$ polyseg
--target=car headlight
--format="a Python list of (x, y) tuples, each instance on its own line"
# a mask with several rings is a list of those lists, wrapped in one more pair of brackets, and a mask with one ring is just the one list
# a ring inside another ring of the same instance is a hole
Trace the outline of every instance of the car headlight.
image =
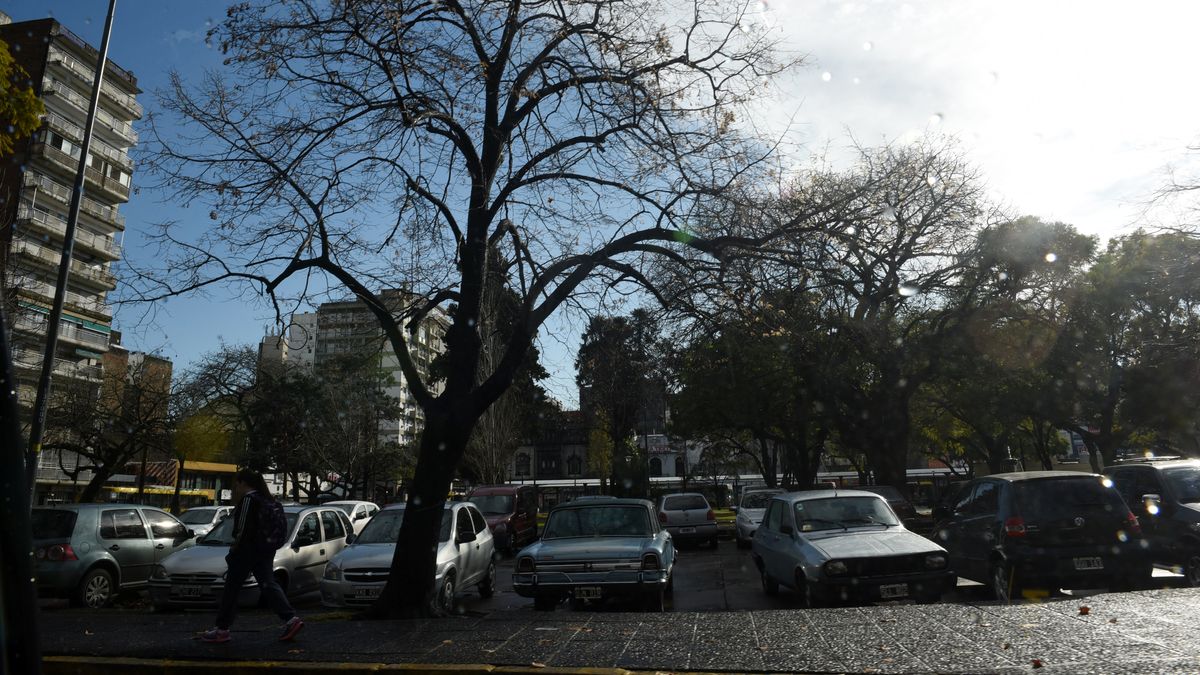
[(823, 566), (824, 571), (831, 576), (840, 576), (848, 573), (848, 568), (845, 562), (838, 560), (832, 560), (825, 563)]
[(342, 570), (340, 567), (332, 563), (328, 563), (325, 567), (323, 575), (323, 579), (331, 581), (341, 581), (343, 577)]
[(947, 556), (942, 552), (928, 554), (925, 558), (925, 565), (926, 569), (935, 570), (946, 568), (948, 561)]
[(164, 566), (160, 565), (157, 565), (151, 575), (151, 578), (155, 580), (168, 580), (169, 576)]

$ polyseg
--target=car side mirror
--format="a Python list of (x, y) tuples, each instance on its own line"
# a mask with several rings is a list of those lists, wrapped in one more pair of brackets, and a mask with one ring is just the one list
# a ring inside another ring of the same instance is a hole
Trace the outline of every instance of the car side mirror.
[(186, 535), (185, 539), (191, 539), (195, 537), (196, 537), (196, 535), (193, 529), (189, 528), (186, 531)]
[(353, 544), (356, 539), (357, 538), (355, 534), (351, 533), (346, 537), (346, 545)]
[(457, 543), (468, 543), (476, 541), (476, 534), (472, 531), (468, 531), (466, 532), (460, 532), (456, 539)]
[(356, 521), (361, 520), (363, 520), (367, 518), (367, 514), (363, 513), (359, 513), (355, 518)]

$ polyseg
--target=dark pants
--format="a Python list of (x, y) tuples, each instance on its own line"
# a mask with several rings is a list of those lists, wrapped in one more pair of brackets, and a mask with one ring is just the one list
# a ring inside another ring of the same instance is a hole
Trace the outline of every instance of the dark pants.
[(246, 579), (252, 572), (258, 584), (261, 592), (268, 605), (284, 622), (296, 615), (282, 589), (275, 580), (272, 573), (273, 555), (264, 556), (251, 554), (234, 553), (227, 556), (228, 570), (224, 588), (219, 603), (216, 626), (222, 629), (228, 629), (231, 625), (237, 610), (239, 594)]

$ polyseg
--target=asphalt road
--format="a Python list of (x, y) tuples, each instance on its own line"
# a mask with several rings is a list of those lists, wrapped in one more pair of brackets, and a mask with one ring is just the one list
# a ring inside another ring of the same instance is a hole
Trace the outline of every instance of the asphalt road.
[[(757, 571), (748, 550), (738, 549), (732, 541), (721, 541), (716, 549), (689, 547), (680, 549), (675, 575), (675, 593), (667, 609), (678, 612), (756, 611), (780, 609), (798, 609), (802, 607), (799, 595), (784, 589), (775, 597), (767, 596), (761, 589)], [(503, 610), (534, 611), (532, 600), (520, 597), (512, 591), (513, 557), (501, 558), (498, 570), (497, 591), (491, 599), (482, 599), (472, 588), (459, 595), (458, 610), (467, 613), (485, 613)], [(960, 579), (957, 589), (943, 597), (943, 603), (987, 604), (992, 601), (986, 588), (976, 583)], [(109, 611), (149, 611), (145, 593), (128, 592), (123, 594)], [(313, 593), (293, 600), (297, 609), (306, 613), (322, 611), (318, 594)], [(1182, 577), (1160, 569), (1156, 574), (1157, 587), (1174, 588), (1183, 586)], [(597, 611), (634, 611), (638, 609), (627, 602), (612, 601), (590, 609)], [(67, 609), (67, 602), (60, 600), (42, 600), (42, 608), (53, 612)], [(1099, 589), (1064, 592), (1065, 596), (1084, 597), (1103, 592)], [(187, 610), (188, 613), (211, 614), (213, 610)], [(912, 604), (903, 600), (884, 604)]]

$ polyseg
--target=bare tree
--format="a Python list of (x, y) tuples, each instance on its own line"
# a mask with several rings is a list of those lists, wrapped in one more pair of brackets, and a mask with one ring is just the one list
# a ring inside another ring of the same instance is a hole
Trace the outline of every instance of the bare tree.
[[(191, 86), (175, 75), (161, 105), (182, 126), (155, 125), (148, 164), (184, 203), (208, 203), (214, 226), (192, 238), (167, 225), (161, 233), (163, 269), (141, 271), (141, 298), (154, 299), (228, 284), (267, 295), (282, 319), (310, 289), (345, 287), (373, 311), (398, 359), (408, 388), (425, 415), (414, 479), (388, 588), (376, 607), (381, 615), (428, 613), (435, 570), (434, 548), (445, 496), (478, 418), (509, 386), (542, 324), (565, 303), (587, 302), (615, 287), (640, 286), (656, 291), (645, 274), (649, 258), (678, 257), (685, 246), (717, 258), (734, 247), (758, 244), (772, 232), (745, 237), (729, 231), (699, 237), (686, 226), (697, 209), (738, 185), (755, 185), (773, 148), (748, 137), (740, 123), (769, 79), (796, 61), (779, 53), (766, 25), (755, 20), (757, 2), (612, 0), (283, 1), (235, 4), (213, 35), (227, 55), (228, 76), (214, 73)], [(514, 329), (492, 372), (480, 380), (482, 294), (493, 260), (521, 299)], [(439, 392), (419, 374), (409, 336), (433, 307), (454, 303), (453, 319), (445, 338), (447, 372)], [(401, 313), (390, 312), (377, 292), (401, 286), (425, 298)], [(804, 214), (794, 213), (787, 225), (805, 222)]]

